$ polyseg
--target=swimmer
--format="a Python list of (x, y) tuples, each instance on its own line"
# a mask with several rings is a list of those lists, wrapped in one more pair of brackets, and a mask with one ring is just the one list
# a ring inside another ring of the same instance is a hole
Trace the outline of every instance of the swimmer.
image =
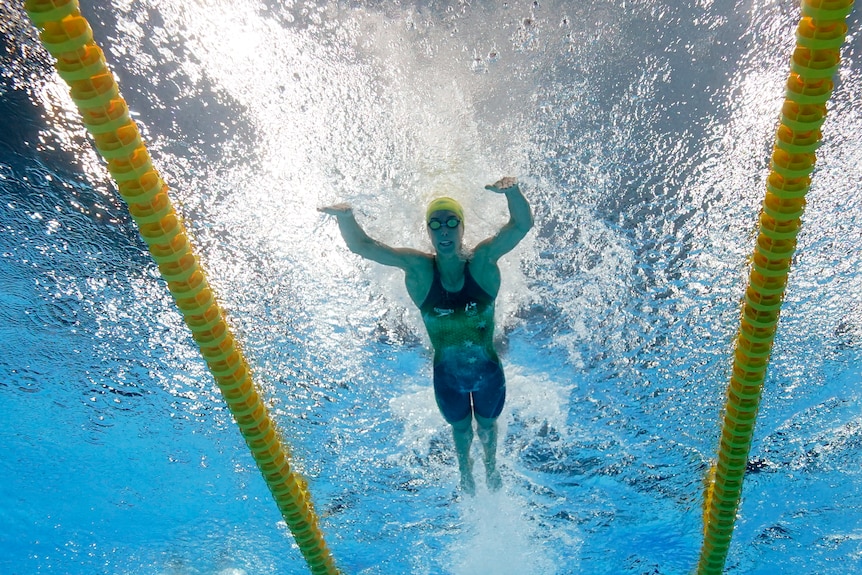
[(506, 196), (510, 216), (509, 221), (493, 236), (481, 242), (470, 252), (463, 247), (464, 213), (459, 203), (448, 197), (437, 198), (430, 203), (426, 212), (426, 225), (434, 250), (431, 254), (407, 248), (393, 248), (369, 237), (356, 221), (351, 206), (342, 203), (318, 209), (322, 212), (336, 217), (342, 236), (351, 251), (367, 259), (404, 270), (407, 293), (420, 311), (434, 350), (433, 385), (438, 408), (452, 428), (463, 492), (473, 495), (475, 491), (470, 450), (474, 435), (473, 420), (483, 449), (486, 480), (489, 489), (496, 492), (503, 482), (496, 467), (497, 421), (505, 401), (505, 375), (493, 342), (495, 301), (502, 281), (497, 260), (517, 246), (534, 224), (531, 209), (515, 178), (506, 177), (484, 188)]

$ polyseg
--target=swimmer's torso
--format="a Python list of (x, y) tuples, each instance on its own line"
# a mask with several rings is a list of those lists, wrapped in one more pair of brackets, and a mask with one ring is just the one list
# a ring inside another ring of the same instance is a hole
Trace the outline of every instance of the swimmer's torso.
[(464, 266), (464, 284), (458, 292), (447, 291), (443, 286), (437, 264), (433, 261), (434, 274), (431, 287), (420, 309), (430, 339), (435, 351), (434, 362), (437, 366), (445, 365), (447, 369), (471, 379), (470, 374), (487, 369), (489, 363), (500, 364), (493, 344), (494, 330), (494, 298), (478, 285), (469, 270), (469, 261)]

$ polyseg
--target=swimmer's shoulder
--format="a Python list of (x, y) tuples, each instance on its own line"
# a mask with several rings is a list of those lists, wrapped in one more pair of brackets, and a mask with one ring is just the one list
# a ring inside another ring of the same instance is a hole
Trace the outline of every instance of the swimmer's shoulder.
[(420, 307), (425, 300), (431, 288), (434, 278), (434, 255), (416, 250), (408, 250), (412, 253), (404, 254), (405, 260), (405, 264), (402, 268), (405, 272), (405, 282), (409, 295), (415, 304)]

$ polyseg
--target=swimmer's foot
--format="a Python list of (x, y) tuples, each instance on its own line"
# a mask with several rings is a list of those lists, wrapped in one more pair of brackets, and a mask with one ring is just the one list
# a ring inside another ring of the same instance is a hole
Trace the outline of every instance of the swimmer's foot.
[(459, 466), (461, 476), (460, 485), (462, 491), (468, 495), (475, 495), (475, 483), (472, 472), (472, 459), (470, 459), (465, 466)]

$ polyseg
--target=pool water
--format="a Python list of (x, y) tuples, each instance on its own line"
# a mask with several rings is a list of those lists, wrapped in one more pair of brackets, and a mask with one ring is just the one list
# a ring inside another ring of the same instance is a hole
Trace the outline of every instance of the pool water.
[[(354, 575), (457, 575), (680, 574), (694, 572), (701, 546), (703, 478), (717, 450), (721, 412), (766, 175), (799, 15), (797, 2), (751, 1), (468, 2), (83, 0), (82, 5), (181, 214), (300, 471), (307, 479), (327, 542), (341, 571)], [(0, 574), (302, 574), (308, 571), (166, 289), (18, 2), (0, 3), (0, 255)], [(857, 8), (852, 14), (765, 388), (726, 572), (848, 574), (862, 568), (862, 134), (862, 39)], [(398, 272), (358, 259), (346, 249), (333, 221), (315, 211), (318, 206), (349, 200), (371, 235), (392, 245), (431, 249), (421, 224), (425, 204), (438, 192), (456, 195), (466, 207), (466, 243), (475, 245), (507, 221), (505, 202), (482, 187), (509, 173), (518, 176), (537, 216), (535, 230), (501, 263), (504, 279), (496, 313), (509, 396), (499, 425), (503, 491), (488, 493), (478, 465), (476, 498), (460, 497), (451, 437), (433, 401), (429, 344)]]

